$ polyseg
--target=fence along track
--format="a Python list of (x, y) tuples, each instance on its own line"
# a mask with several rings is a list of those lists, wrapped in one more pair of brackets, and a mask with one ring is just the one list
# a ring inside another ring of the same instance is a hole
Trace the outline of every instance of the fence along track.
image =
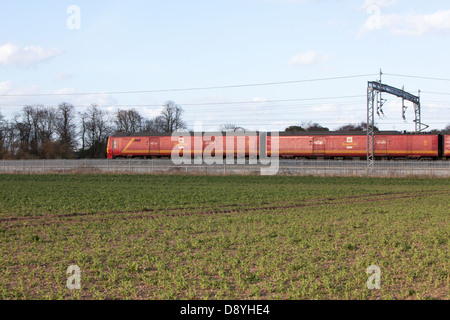
[[(165, 173), (186, 174), (229, 175), (255, 174), (259, 175), (263, 165), (239, 165), (235, 164), (229, 165), (224, 164), (216, 165), (174, 165), (171, 160), (157, 159), (140, 160), (136, 159), (121, 160), (99, 159), (80, 159), (78, 160), (0, 160), (0, 173), (44, 174), (49, 173), (67, 174), (74, 173), (96, 173), (139, 174)], [(450, 161), (375, 161), (374, 167), (369, 171), (366, 161), (338, 160), (280, 160), (278, 175), (311, 175), (334, 176), (338, 175), (357, 176), (423, 176), (450, 177)]]

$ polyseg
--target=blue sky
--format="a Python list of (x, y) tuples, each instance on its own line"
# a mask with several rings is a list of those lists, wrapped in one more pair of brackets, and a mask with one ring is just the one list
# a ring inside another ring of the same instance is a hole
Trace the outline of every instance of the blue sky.
[[(432, 128), (444, 128), (450, 121), (450, 63), (450, 6), (448, 1), (360, 0), (280, 0), (104, 1), (19, 1), (1, 3), (0, 23), (0, 112), (9, 118), (25, 104), (40, 104), (55, 106), (62, 101), (74, 104), (79, 112), (94, 103), (112, 113), (118, 109), (134, 108), (147, 117), (156, 116), (164, 102), (171, 100), (183, 107), (185, 119), (192, 129), (195, 121), (202, 121), (204, 130), (216, 130), (220, 124), (231, 123), (250, 129), (269, 130), (282, 130), (289, 125), (316, 122), (333, 129), (348, 123), (358, 123), (366, 120), (366, 98), (367, 82), (378, 80), (378, 70), (383, 69), (383, 82), (416, 94), (421, 90), (422, 120)], [(414, 130), (412, 105), (408, 110), (406, 123), (401, 119), (401, 100), (384, 94), (388, 100), (384, 106), (385, 118), (376, 118), (377, 125), (384, 130)], [(229, 86), (331, 78), (339, 79), (228, 88), (169, 91), (175, 89)], [(67, 10), (72, 4), (79, 8), (79, 16)], [(56, 94), (97, 93), (90, 95), (58, 95)], [(68, 21), (76, 24), (74, 29), (68, 28)], [(144, 91), (148, 92), (113, 94), (130, 91)], [(437, 78), (442, 80), (425, 79), (420, 77)], [(397, 75), (411, 75), (419, 77), (405, 77)], [(29, 94), (52, 94), (35, 96)]]

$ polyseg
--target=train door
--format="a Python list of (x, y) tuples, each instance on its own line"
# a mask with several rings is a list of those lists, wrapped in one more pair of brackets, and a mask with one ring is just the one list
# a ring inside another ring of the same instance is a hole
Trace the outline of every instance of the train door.
[(157, 137), (153, 137), (149, 138), (149, 153), (151, 157), (159, 157), (160, 155), (160, 139)]
[(114, 138), (112, 138), (112, 156), (117, 155), (119, 153), (118, 146), (118, 139)]
[(388, 143), (387, 138), (383, 137), (377, 137), (375, 141), (376, 146), (375, 148), (375, 152), (376, 156), (385, 157), (389, 156), (388, 155)]
[(316, 156), (324, 156), (325, 154), (325, 138), (321, 138), (315, 137), (313, 139), (313, 155)]

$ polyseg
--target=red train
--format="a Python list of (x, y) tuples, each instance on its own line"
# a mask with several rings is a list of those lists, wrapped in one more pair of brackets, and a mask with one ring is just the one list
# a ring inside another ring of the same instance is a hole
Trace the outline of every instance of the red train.
[(447, 158), (445, 159), (450, 159), (450, 134), (445, 134), (447, 135), (441, 135), (442, 137), (442, 157)]
[[(238, 135), (214, 135), (210, 133), (203, 133), (203, 135), (173, 136), (169, 134), (126, 134), (118, 133), (113, 136), (109, 137), (107, 147), (107, 159), (136, 157), (147, 158), (170, 157), (173, 150), (192, 156), (201, 156), (206, 152), (216, 156), (221, 154), (225, 157), (228, 152), (234, 152), (234, 156), (245, 154), (245, 156), (259, 154), (259, 135), (243, 137)], [(279, 158), (312, 159), (316, 158), (341, 159), (365, 159), (367, 155), (367, 135), (362, 132), (309, 132), (291, 133), (281, 132), (279, 136)], [(376, 159), (450, 159), (450, 134), (404, 134), (396, 132), (380, 132), (375, 135), (375, 149), (374, 154)], [(267, 137), (267, 155), (271, 156), (271, 137), (270, 132)]]

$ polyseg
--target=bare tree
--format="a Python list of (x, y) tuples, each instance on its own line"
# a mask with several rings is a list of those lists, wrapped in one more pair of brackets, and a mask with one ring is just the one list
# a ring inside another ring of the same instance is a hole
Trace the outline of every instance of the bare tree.
[(5, 159), (14, 157), (15, 151), (14, 147), (15, 137), (15, 130), (14, 125), (7, 121), (1, 113), (0, 116), (0, 159)]
[(155, 123), (159, 130), (159, 132), (164, 132), (171, 133), (175, 131), (183, 129), (187, 129), (186, 122), (182, 121), (182, 117), (183, 109), (172, 101), (167, 101), (163, 106), (163, 110), (161, 111), (161, 115), (155, 119)]
[(142, 130), (143, 132), (156, 133), (163, 133), (164, 127), (164, 121), (162, 117), (160, 116), (150, 120), (146, 119), (144, 122)]
[(58, 107), (57, 111), (56, 120), (56, 129), (57, 137), (60, 148), (60, 155), (65, 158), (71, 158), (73, 155), (73, 150), (77, 147), (76, 136), (76, 132), (75, 113), (74, 106), (70, 104), (66, 103), (61, 103)]
[(144, 119), (134, 108), (130, 110), (119, 110), (115, 115), (114, 122), (116, 131), (127, 133), (132, 133), (141, 132), (143, 127)]
[(86, 151), (86, 134), (87, 130), (86, 125), (88, 117), (88, 114), (85, 112), (81, 113), (81, 111), (79, 114), (81, 121), (79, 134), (81, 139), (81, 143), (80, 156), (83, 158), (85, 158), (87, 154)]
[(17, 131), (15, 126), (12, 122), (8, 121), (4, 121), (2, 127), (2, 142), (3, 158), (14, 158), (16, 154), (17, 150)]
[(187, 129), (187, 125), (182, 119), (182, 115), (183, 111), (181, 107), (177, 105), (172, 101), (167, 101), (163, 106), (160, 116), (150, 120), (142, 120), (142, 132), (163, 133), (171, 133), (178, 130)]
[(53, 136), (56, 129), (56, 118), (57, 120), (56, 110), (53, 108), (47, 108), (40, 106), (36, 108), (34, 115), (35, 119), (34, 120), (36, 124), (35, 130), (37, 130), (38, 140), (41, 145), (49, 142), (53, 140)]
[(5, 145), (6, 127), (6, 120), (5, 122), (4, 117), (0, 112), (0, 159), (4, 159), (4, 158), (6, 155)]
[(15, 129), (16, 127), (18, 138), (17, 136), (18, 141), (17, 142), (18, 146), (17, 155), (19, 157), (27, 157), (31, 151), (33, 142), (37, 140), (37, 136), (33, 130), (32, 111), (32, 106), (25, 106), (22, 110), (22, 114), (15, 114), (13, 118)]
[[(14, 117), (14, 123), (19, 135), (19, 155), (22, 157), (30, 156), (39, 157), (47, 157), (47, 155), (43, 154), (45, 145), (47, 148), (52, 141), (55, 130), (56, 116), (55, 108), (46, 108), (41, 105), (36, 105), (34, 106), (25, 106), (23, 109), (21, 114), (16, 114)], [(54, 154), (55, 150), (51, 152)]]
[(229, 132), (242, 131), (246, 131), (246, 129), (238, 126), (234, 124), (224, 124), (220, 125), (219, 129), (222, 133)]
[(103, 157), (106, 153), (107, 138), (113, 133), (113, 129), (110, 124), (110, 118), (108, 112), (99, 109), (97, 105), (91, 105), (86, 111), (80, 114), (82, 121), (82, 131), (83, 154), (87, 155), (92, 158), (97, 157)]
[(442, 133), (446, 133), (446, 132), (450, 133), (450, 124), (446, 124), (448, 125), (445, 127), (446, 128), (442, 130)]

